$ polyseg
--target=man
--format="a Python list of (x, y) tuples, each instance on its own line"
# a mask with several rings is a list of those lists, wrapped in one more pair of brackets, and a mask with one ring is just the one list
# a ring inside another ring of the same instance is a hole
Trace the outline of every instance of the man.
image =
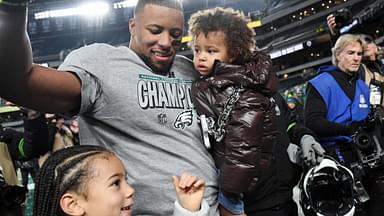
[[(351, 164), (358, 161), (352, 136), (363, 123), (366, 119), (370, 111), (369, 96), (369, 91), (368, 87), (359, 77), (357, 73), (363, 56), (363, 43), (360, 37), (356, 35), (346, 34), (339, 37), (332, 51), (332, 60), (333, 66), (327, 66), (319, 68), (319, 75), (309, 81), (307, 92), (308, 93), (305, 111), (305, 121), (307, 126), (320, 138), (320, 142), (325, 149), (327, 154), (331, 155), (340, 162), (350, 167)], [(368, 215), (374, 215), (381, 214), (380, 205), (384, 201), (381, 194), (384, 188), (381, 179), (364, 179), (363, 183), (366, 187), (371, 198), (368, 202)], [(363, 214), (361, 210), (356, 215)]]
[[(371, 84), (371, 79), (379, 82), (384, 83), (384, 75), (383, 66), (382, 62), (378, 59), (379, 52), (379, 48), (370, 35), (360, 34), (361, 38), (364, 44), (364, 49), (361, 67), (360, 66), (359, 72), (360, 78), (365, 81), (368, 86)], [(334, 16), (335, 15), (331, 14), (327, 16), (327, 24), (330, 31), (331, 41), (331, 45), (333, 46), (336, 40), (340, 35), (338, 27)], [(384, 100), (382, 100), (382, 105), (384, 108)], [(382, 90), (384, 89), (384, 86), (381, 86)]]
[[(367, 83), (365, 84), (370, 85), (373, 80), (378, 81), (381, 85), (381, 89), (383, 92), (384, 88), (384, 76), (383, 65), (381, 61), (380, 61), (378, 57), (379, 53), (379, 48), (375, 43), (372, 37), (368, 35), (361, 35), (362, 40), (365, 44), (364, 48), (364, 52), (362, 62), (362, 69), (359, 71), (361, 78)], [(384, 100), (382, 100), (382, 104), (381, 102), (382, 107), (384, 107)]]
[(218, 215), (216, 199), (217, 193), (216, 170), (212, 159), (202, 142), (201, 134), (197, 121), (197, 117), (192, 105), (189, 93), (194, 74), (191, 62), (175, 54), (181, 42), (183, 27), (183, 11), (181, 3), (176, 0), (139, 0), (135, 9), (134, 16), (129, 23), (131, 36), (129, 48), (125, 47), (116, 48), (105, 44), (94, 44), (72, 52), (58, 70), (32, 65), (30, 43), (25, 32), (26, 1), (0, 1), (0, 65), (1, 71), (0, 92), (1, 96), (17, 104), (43, 111), (54, 112), (69, 112), (79, 114), (80, 140), (81, 144), (89, 144), (105, 146), (119, 155), (130, 174), (128, 177), (136, 191), (134, 215), (171, 215), (175, 198), (172, 185), (171, 176), (185, 171), (206, 180), (205, 198), (211, 207), (210, 215)]
[[(305, 119), (306, 125), (316, 133), (319, 137), (333, 137), (330, 141), (322, 141), (323, 146), (327, 147), (335, 145), (336, 140), (351, 142), (351, 136), (357, 128), (352, 123), (359, 122), (365, 120), (369, 112), (369, 94), (368, 87), (358, 77), (357, 72), (361, 62), (363, 50), (362, 42), (358, 36), (348, 34), (341, 36), (332, 51), (332, 60), (333, 66), (327, 66), (319, 68), (319, 75), (309, 81), (307, 92), (307, 97), (305, 113)], [(344, 111), (350, 108), (351, 112)], [(333, 97), (340, 96), (339, 98), (330, 98)], [(354, 93), (358, 91), (358, 96)]]

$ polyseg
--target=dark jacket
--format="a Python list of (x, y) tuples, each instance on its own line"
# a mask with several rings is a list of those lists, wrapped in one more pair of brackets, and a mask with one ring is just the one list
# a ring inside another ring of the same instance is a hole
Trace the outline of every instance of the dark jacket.
[(208, 117), (212, 117), (216, 122), (230, 96), (234, 91), (235, 87), (240, 86), (244, 87), (244, 91), (242, 91), (229, 116), (228, 121), (225, 127), (225, 136), (221, 141), (216, 142), (211, 138), (212, 146), (212, 153), (217, 166), (220, 170), (219, 181), (221, 189), (227, 193), (242, 193), (257, 187), (258, 180), (270, 169), (273, 158), (273, 151), (276, 140), (277, 132), (277, 124), (275, 108), (275, 103), (271, 98), (277, 90), (278, 84), (277, 78), (272, 71), (272, 64), (270, 58), (262, 52), (255, 52), (251, 61), (242, 66), (225, 64), (216, 62), (214, 68), (213, 75), (208, 77), (204, 77), (200, 80), (195, 82), (192, 87), (192, 96), (199, 115), (205, 114)]
[[(257, 191), (251, 191), (244, 194), (245, 210), (246, 214), (250, 216), (255, 215), (259, 215), (261, 212), (272, 211), (271, 215), (277, 215), (273, 213), (274, 210), (279, 211), (279, 209), (284, 208), (285, 204), (293, 201), (293, 189), (298, 183), (300, 179), (302, 171), (301, 166), (292, 163), (288, 158), (287, 149), (290, 143), (299, 144), (302, 137), (307, 134), (314, 136), (313, 132), (300, 123), (296, 122), (292, 116), (284, 98), (278, 93), (273, 96), (279, 109), (277, 113), (278, 121), (278, 131), (277, 142), (275, 146), (274, 153), (275, 160), (273, 164), (274, 167), (271, 171), (268, 176), (261, 180), (260, 184), (261, 184)], [(288, 212), (286, 215), (292, 216), (297, 215), (297, 212)]]

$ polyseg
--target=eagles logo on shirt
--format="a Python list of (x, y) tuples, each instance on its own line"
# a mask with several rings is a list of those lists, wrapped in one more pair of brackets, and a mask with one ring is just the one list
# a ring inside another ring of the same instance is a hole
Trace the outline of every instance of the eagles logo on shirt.
[(193, 119), (193, 115), (192, 110), (186, 110), (179, 114), (174, 123), (174, 127), (180, 129), (184, 129), (186, 126), (190, 126), (192, 123)]

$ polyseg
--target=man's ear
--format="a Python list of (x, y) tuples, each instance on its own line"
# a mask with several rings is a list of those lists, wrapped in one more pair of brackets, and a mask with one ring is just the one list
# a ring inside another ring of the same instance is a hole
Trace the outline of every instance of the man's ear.
[(62, 196), (60, 200), (60, 206), (64, 213), (71, 216), (79, 216), (84, 215), (85, 211), (84, 206), (83, 207), (84, 203), (83, 198), (82, 198), (78, 195), (72, 192), (68, 192), (63, 195)]
[(131, 35), (135, 35), (135, 32), (136, 22), (135, 18), (131, 18), (129, 21), (129, 25), (128, 23), (129, 27), (129, 31)]

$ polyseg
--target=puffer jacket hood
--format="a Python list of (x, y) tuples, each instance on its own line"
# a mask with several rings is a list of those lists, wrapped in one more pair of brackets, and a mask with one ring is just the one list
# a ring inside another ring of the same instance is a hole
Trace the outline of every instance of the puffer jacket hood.
[(278, 80), (274, 72), (272, 72), (272, 63), (270, 58), (265, 54), (263, 52), (255, 51), (252, 56), (250, 61), (241, 66), (240, 65), (226, 64), (216, 60), (213, 68), (213, 72), (211, 76), (205, 78), (207, 82), (219, 88), (225, 88), (229, 86), (236, 85), (241, 85), (246, 88), (255, 90), (260, 91), (264, 94), (270, 97), (276, 93), (278, 89)]

